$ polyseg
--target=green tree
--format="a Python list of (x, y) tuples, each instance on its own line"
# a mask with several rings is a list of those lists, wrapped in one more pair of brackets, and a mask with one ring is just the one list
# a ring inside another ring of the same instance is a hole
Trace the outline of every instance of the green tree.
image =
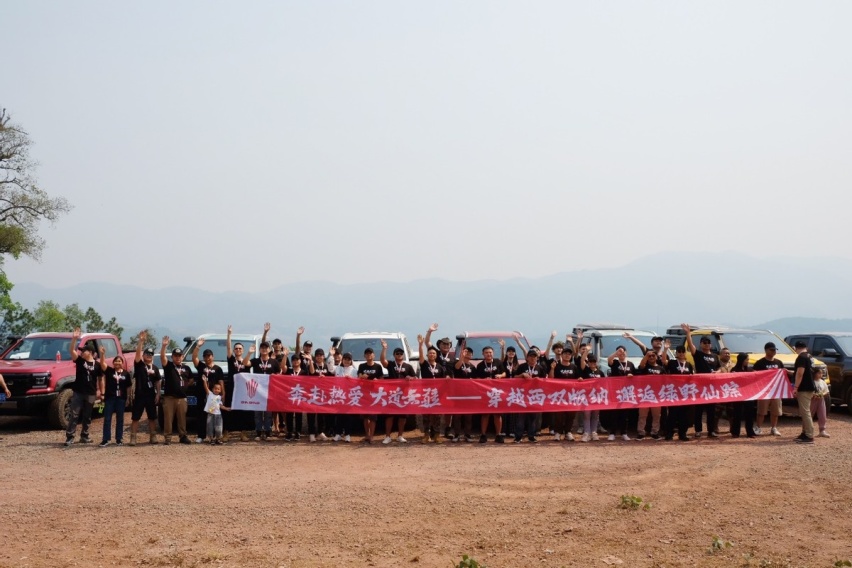
[(30, 156), (31, 141), (26, 131), (11, 121), (6, 109), (0, 108), (0, 264), (4, 255), (8, 254), (18, 259), (22, 254), (39, 260), (45, 245), (44, 241), (37, 233), (41, 220), (47, 220), (52, 224), (63, 214), (71, 210), (71, 204), (63, 197), (51, 197), (39, 187), (35, 174), (37, 164)]
[(63, 314), (65, 318), (65, 325), (68, 330), (72, 330), (78, 327), (87, 331), (90, 331), (86, 325), (86, 315), (82, 310), (77, 303), (66, 305), (63, 311)]
[(60, 332), (69, 330), (65, 315), (56, 302), (45, 300), (41, 300), (33, 312), (33, 324), (34, 330), (48, 332)]
[(91, 307), (89, 307), (85, 313), (86, 330), (92, 332), (100, 332), (104, 331), (106, 325), (98, 312)]

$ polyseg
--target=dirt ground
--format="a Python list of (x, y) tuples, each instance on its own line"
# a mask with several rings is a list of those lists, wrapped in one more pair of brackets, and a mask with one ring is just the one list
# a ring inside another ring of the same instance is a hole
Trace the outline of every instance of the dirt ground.
[[(538, 444), (419, 444), (400, 445), (287, 442), (280, 440), (212, 445), (62, 446), (64, 434), (23, 418), (0, 418), (2, 534), (0, 566), (261, 566), (453, 566), (466, 554), (489, 567), (540, 566), (834, 566), (837, 561), (852, 560), (852, 418), (835, 410), (827, 427), (832, 437), (804, 447), (791, 441), (800, 431), (798, 419), (783, 418), (780, 437), (702, 439), (689, 442), (636, 441), (560, 443), (545, 435)], [(622, 496), (637, 496), (651, 508), (621, 509)], [(102, 420), (95, 420), (92, 432), (97, 443)]]

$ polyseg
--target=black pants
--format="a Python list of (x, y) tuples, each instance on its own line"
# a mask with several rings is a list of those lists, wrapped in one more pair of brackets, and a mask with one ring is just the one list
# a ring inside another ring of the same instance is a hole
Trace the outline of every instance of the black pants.
[(348, 434), (352, 434), (353, 415), (345, 414), (339, 415), (326, 415), (326, 423), (328, 432), (331, 436), (338, 435), (344, 436)]
[(308, 429), (308, 433), (314, 435), (318, 435), (322, 430), (324, 433), (324, 416), (316, 413), (307, 413)]
[(200, 395), (196, 395), (196, 404), (192, 411), (195, 418), (196, 432), (198, 438), (205, 439), (207, 435), (207, 414), (204, 410), (204, 406), (206, 399), (206, 392), (203, 397)]
[(536, 413), (519, 413), (515, 415), (515, 426), (514, 435), (515, 439), (521, 439), (525, 430), (529, 438), (534, 438), (537, 432), (536, 426), (537, 418)]
[(695, 412), (694, 426), (696, 434), (703, 431), (702, 423), (702, 416), (706, 411), (707, 419), (707, 429), (708, 433), (717, 431), (715, 408), (715, 404), (706, 404), (704, 405), (695, 405)]
[(285, 420), (287, 427), (287, 432), (286, 439), (292, 439), (301, 435), (303, 424), (303, 414), (299, 412), (294, 413), (290, 412), (285, 414)]
[(676, 429), (678, 436), (681, 440), (687, 439), (687, 433), (689, 426), (692, 409), (690, 406), (676, 406), (672, 407), (668, 407), (667, 417), (665, 431), (665, 439), (672, 440), (674, 435)]
[(756, 401), (744, 401), (731, 404), (733, 409), (730, 427), (731, 437), (739, 437), (741, 432), (741, 423), (745, 421), (745, 427), (746, 435), (751, 437), (755, 435), (753, 427), (754, 421), (756, 414), (757, 405)]
[(629, 409), (617, 409), (600, 412), (602, 421), (606, 416), (607, 430), (614, 435), (623, 435), (628, 433), (628, 425)]

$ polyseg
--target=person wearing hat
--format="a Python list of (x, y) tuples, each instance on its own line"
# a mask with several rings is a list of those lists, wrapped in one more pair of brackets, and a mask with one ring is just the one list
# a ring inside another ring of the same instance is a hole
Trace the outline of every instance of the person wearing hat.
[[(547, 377), (547, 370), (538, 363), (539, 353), (537, 350), (531, 348), (526, 354), (525, 363), (520, 364), (517, 370), (516, 377), (526, 379), (542, 379)], [(521, 443), (524, 431), (526, 431), (529, 442), (534, 443), (538, 441), (535, 436), (537, 431), (536, 424), (536, 417), (535, 413), (519, 413), (515, 420), (514, 443)]]
[[(314, 442), (317, 440), (324, 441), (329, 440), (325, 433), (326, 419), (327, 414), (311, 413), (307, 414), (309, 442)], [(333, 376), (333, 371), (330, 371), (326, 359), (324, 350), (318, 347), (313, 354), (313, 366), (311, 376), (323, 377), (324, 376)]]
[[(507, 378), (507, 374), (500, 360), (494, 358), (493, 348), (489, 345), (485, 345), (482, 349), (483, 360), (477, 365), (475, 374), (476, 378), (499, 379)], [(490, 414), (485, 412), (480, 418), (480, 434), (479, 443), (487, 443), (487, 432), (490, 418), (492, 415), (495, 428), (495, 443), (504, 443), (503, 430), (503, 416), (499, 413)]]
[[(263, 341), (259, 345), (260, 352), (258, 357), (252, 358), (253, 350), (253, 345), (249, 353), (244, 359), (243, 363), (251, 368), (251, 373), (269, 375), (281, 373), (281, 369), (277, 360), (271, 356), (270, 343)], [(255, 429), (255, 441), (265, 441), (271, 436), (272, 424), (272, 413), (265, 411), (254, 411)]]
[[(762, 399), (757, 401), (757, 406), (756, 425), (754, 428), (754, 433), (760, 436), (764, 424), (766, 413), (769, 412), (770, 416), (770, 434), (776, 436), (781, 436), (780, 432), (777, 427), (779, 419), (782, 413), (782, 409), (781, 398), (775, 399)], [(774, 342), (767, 342), (764, 347), (765, 356), (754, 363), (753, 371), (784, 369), (784, 363), (775, 358), (777, 348)]]
[[(438, 350), (435, 346), (430, 346), (425, 354), (424, 347), (425, 339), (423, 335), (417, 335), (421, 377), (424, 379), (433, 379), (446, 378), (446, 372), (444, 367), (438, 360)], [(435, 443), (443, 443), (441, 424), (443, 420), (443, 416), (439, 414), (427, 414), (422, 416), (423, 421), (422, 426), (423, 437), (422, 438), (422, 443), (428, 443), (434, 438)]]
[[(455, 353), (451, 351), (452, 343), (448, 336), (438, 340), (436, 346), (438, 350), (438, 362), (443, 366), (448, 377), (453, 377), (452, 373), (455, 363)], [(438, 329), (438, 323), (433, 323), (428, 329), (425, 335), (424, 344), (427, 349), (432, 347), (431, 338), (431, 334)]]
[(98, 381), (101, 371), (95, 360), (92, 346), (88, 343), (79, 348), (82, 353), (77, 353), (81, 332), (80, 328), (76, 328), (72, 333), (71, 341), (69, 345), (71, 358), (76, 367), (76, 375), (71, 387), (73, 393), (69, 406), (65, 445), (70, 446), (73, 442), (78, 421), (81, 425), (80, 443), (90, 443), (89, 430), (94, 401), (102, 396)]
[(137, 437), (140, 421), (144, 411), (147, 415), (150, 444), (157, 444), (157, 407), (159, 403), (161, 379), (159, 369), (153, 364), (154, 350), (150, 348), (143, 349), (148, 333), (143, 329), (138, 336), (134, 364), (134, 372), (133, 399), (131, 412), (130, 445), (134, 447), (137, 443)]
[[(383, 368), (381, 364), (375, 362), (375, 354), (373, 348), (367, 347), (364, 351), (364, 358), (365, 362), (359, 365), (357, 371), (357, 377), (361, 379), (370, 380), (375, 380), (383, 378)], [(373, 414), (362, 415), (364, 422), (364, 429), (365, 433), (364, 442), (371, 444), (375, 429), (377, 415)]]
[(176, 418), (179, 440), (180, 444), (191, 444), (187, 436), (186, 423), (187, 408), (186, 389), (193, 384), (192, 373), (191, 369), (183, 363), (183, 352), (179, 349), (174, 349), (171, 354), (171, 361), (167, 360), (166, 351), (170, 341), (169, 336), (164, 336), (162, 340), (160, 358), (164, 373), (164, 389), (163, 404), (164, 424), (163, 428), (164, 444), (170, 445), (173, 423)]
[[(719, 357), (712, 352), (712, 340), (706, 336), (702, 336), (700, 340), (700, 350), (694, 345), (690, 326), (684, 322), (681, 326), (686, 335), (686, 345), (693, 357), (696, 374), (704, 374), (717, 373), (720, 367)], [(705, 411), (707, 418), (707, 429), (709, 437), (718, 437), (716, 429), (715, 402), (711, 404), (694, 405), (694, 418), (695, 438), (699, 439), (703, 429), (702, 418)]]
[[(192, 353), (192, 359), (197, 372), (198, 380), (195, 385), (195, 390), (197, 403), (195, 407), (196, 411), (196, 443), (202, 443), (207, 436), (208, 432), (207, 423), (208, 413), (202, 401), (206, 401), (208, 394), (214, 390), (214, 386), (218, 384), (220, 388), (220, 395), (225, 392), (225, 375), (223, 369), (214, 363), (214, 352), (210, 349), (205, 349), (202, 354), (203, 361), (199, 359), (199, 351), (205, 342), (205, 338), (198, 338)], [(221, 420), (221, 412), (218, 416)]]
[[(739, 438), (741, 434), (741, 426), (744, 421), (747, 438), (753, 438), (756, 436), (753, 425), (755, 412), (755, 405), (754, 401), (748, 400), (740, 400), (731, 404), (732, 410), (730, 424), (730, 433), (732, 438)], [(730, 372), (738, 373), (749, 372), (748, 357), (748, 353), (738, 353), (736, 361)]]

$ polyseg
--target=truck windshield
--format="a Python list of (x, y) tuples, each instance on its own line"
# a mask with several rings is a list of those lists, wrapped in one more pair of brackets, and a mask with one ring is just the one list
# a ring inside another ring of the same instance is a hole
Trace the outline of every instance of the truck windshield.
[[(601, 337), (601, 356), (605, 358), (614, 353), (617, 347), (622, 346), (626, 349), (628, 358), (642, 358), (644, 355), (639, 347), (633, 342), (619, 335), (608, 335)], [(644, 344), (647, 348), (651, 348), (651, 341), (653, 336), (649, 335), (634, 334), (635, 338)]]
[(62, 360), (70, 360), (70, 355), (69, 350), (70, 338), (33, 338), (21, 340), (21, 343), (7, 353), (4, 359), (9, 360), (55, 360), (58, 351)]
[[(337, 349), (342, 353), (350, 353), (354, 360), (364, 360), (364, 350), (371, 347), (375, 354), (375, 360), (379, 361), (382, 348), (381, 342), (382, 338), (348, 338), (342, 339)], [(400, 338), (383, 338), (388, 346), (387, 359), (392, 361), (394, 349), (399, 348), (406, 349)]]
[[(209, 348), (213, 353), (214, 361), (221, 362), (227, 361), (227, 339), (205, 339), (204, 343), (199, 350), (199, 359), (203, 360), (203, 352)], [(184, 352), (184, 361), (192, 361), (192, 353), (196, 345), (197, 341), (193, 341)], [(233, 340), (231, 344), (240, 343), (244, 345), (246, 354), (248, 353), (248, 349), (254, 342), (248, 342)]]
[(722, 335), (722, 340), (725, 346), (733, 353), (764, 353), (764, 345), (768, 342), (773, 342), (776, 346), (778, 355), (795, 354), (790, 347), (774, 334), (767, 332), (755, 331), (757, 332), (727, 332)]

